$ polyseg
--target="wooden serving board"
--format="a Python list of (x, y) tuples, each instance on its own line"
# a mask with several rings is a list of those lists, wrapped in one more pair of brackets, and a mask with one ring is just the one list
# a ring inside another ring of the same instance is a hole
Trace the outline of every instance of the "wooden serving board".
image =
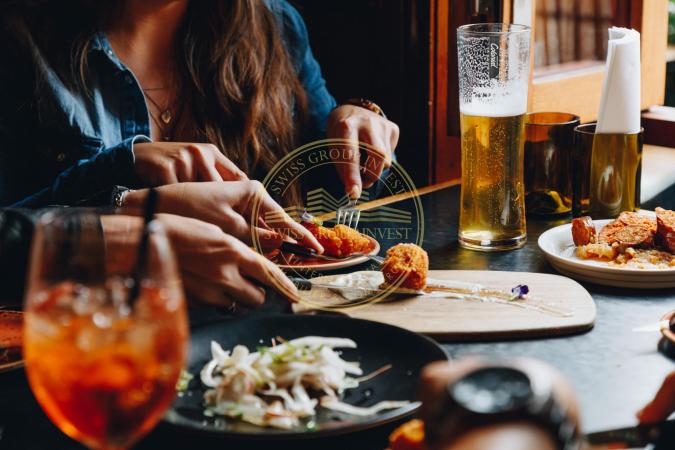
[[(535, 310), (521, 308), (513, 305), (457, 299), (428, 297), (424, 295), (377, 302), (362, 307), (335, 311), (356, 318), (376, 321), (394, 325), (439, 339), (448, 340), (484, 340), (561, 335), (583, 332), (593, 327), (597, 310), (590, 294), (576, 281), (558, 275), (522, 272), (431, 270), (428, 275), (429, 280), (448, 280), (477, 283), (492, 289), (509, 290), (520, 283), (528, 285), (532, 297), (546, 305), (569, 311), (572, 315), (564, 317)], [(318, 295), (331, 296), (336, 294), (324, 289), (300, 292), (307, 299), (316, 300)], [(293, 306), (296, 313), (312, 313), (318, 310), (302, 302)], [(326, 277), (320, 277), (325, 283)]]

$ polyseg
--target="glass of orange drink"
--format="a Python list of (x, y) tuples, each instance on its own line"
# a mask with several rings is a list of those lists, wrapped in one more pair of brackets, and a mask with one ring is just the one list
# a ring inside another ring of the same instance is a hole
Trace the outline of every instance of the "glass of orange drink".
[[(179, 280), (174, 257), (166, 237), (157, 223), (151, 222), (147, 229), (148, 237), (143, 266), (131, 276), (137, 255), (139, 238), (125, 246), (127, 251), (113, 250), (103, 237), (100, 217), (90, 212), (76, 211), (48, 214), (40, 220), (35, 232), (25, 307), (24, 350), (26, 369), (30, 385), (38, 401), (51, 420), (66, 434), (93, 450), (128, 449), (158, 422), (175, 397), (175, 386), (186, 360), (188, 337), (188, 325), (183, 291)], [(138, 288), (133, 290), (134, 279), (139, 281)], [(111, 262), (110, 253), (114, 253), (117, 261)], [(125, 262), (120, 265), (119, 256), (124, 255)]]

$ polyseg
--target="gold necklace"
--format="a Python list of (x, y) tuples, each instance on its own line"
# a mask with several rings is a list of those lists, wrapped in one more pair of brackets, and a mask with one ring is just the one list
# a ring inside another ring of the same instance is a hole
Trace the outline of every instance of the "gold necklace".
[(151, 108), (147, 108), (151, 119), (154, 121), (162, 136), (162, 140), (167, 141), (172, 140), (175, 128), (175, 124), (171, 125), (175, 117), (172, 110), (173, 104), (170, 103), (164, 107), (163, 107), (154, 99), (150, 96), (149, 91), (156, 91), (165, 89), (167, 88), (153, 88), (143, 89), (144, 95), (160, 113), (159, 118), (152, 112)]

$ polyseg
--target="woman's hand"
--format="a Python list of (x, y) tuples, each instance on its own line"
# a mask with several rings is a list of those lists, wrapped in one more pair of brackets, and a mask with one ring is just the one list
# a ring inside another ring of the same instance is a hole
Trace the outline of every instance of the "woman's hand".
[[(358, 106), (344, 105), (334, 109), (328, 118), (327, 131), (327, 138), (339, 138), (354, 141), (354, 145), (346, 146), (341, 153), (339, 159), (334, 160), (339, 175), (344, 185), (346, 193), (352, 198), (358, 198), (363, 188), (369, 188), (377, 181), (383, 171), (391, 166), (393, 153), (396, 147), (399, 137), (399, 129), (396, 124), (367, 109)], [(367, 155), (361, 156), (357, 142), (371, 144)]]
[[(189, 298), (222, 307), (230, 307), (235, 304), (247, 307), (257, 307), (265, 301), (265, 287), (273, 289), (292, 302), (297, 300), (297, 290), (277, 266), (233, 237), (226, 234), (216, 226), (194, 219), (158, 213), (157, 219), (162, 223), (176, 255), (186, 293)], [(143, 222), (140, 217), (115, 215), (102, 217), (108, 259), (107, 263), (110, 270), (130, 270), (133, 261), (134, 249), (140, 239)]]
[(255, 307), (263, 304), (265, 297), (264, 287), (272, 288), (291, 301), (296, 301), (298, 297), (297, 289), (276, 265), (235, 238), (225, 233), (216, 226), (198, 220), (164, 214), (159, 214), (158, 218), (164, 225), (178, 258), (185, 289), (190, 296), (204, 302), (220, 306), (230, 306), (234, 303), (248, 307)]
[[(263, 248), (277, 248), (286, 235), (319, 252), (323, 252), (323, 248), (309, 231), (290, 217), (269, 195), (260, 182), (249, 180), (244, 181), (196, 183), (182, 183), (163, 186), (156, 188), (159, 195), (158, 212), (178, 215), (198, 219), (218, 226), (225, 232), (232, 235), (251, 245), (255, 236)], [(138, 211), (143, 206), (148, 190), (129, 191), (125, 198), (125, 207)], [(259, 205), (257, 218), (252, 217), (256, 203)], [(273, 218), (268, 223), (264, 220), (265, 216)]]
[(231, 161), (223, 155), (217, 147), (211, 144), (199, 143), (156, 142), (134, 144), (133, 149), (135, 160), (134, 166), (136, 174), (142, 181), (150, 186), (157, 186), (182, 182), (215, 181), (229, 181), (246, 180), (247, 176)]

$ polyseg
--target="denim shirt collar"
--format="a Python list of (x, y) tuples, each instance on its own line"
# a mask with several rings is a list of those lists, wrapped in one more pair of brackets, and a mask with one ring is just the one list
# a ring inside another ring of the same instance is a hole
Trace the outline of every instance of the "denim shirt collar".
[(123, 64), (114, 52), (111, 46), (106, 34), (102, 31), (98, 31), (92, 39), (92, 43), (90, 48), (90, 52), (98, 51), (103, 53), (114, 65), (118, 69), (122, 71), (127, 70), (126, 66)]

